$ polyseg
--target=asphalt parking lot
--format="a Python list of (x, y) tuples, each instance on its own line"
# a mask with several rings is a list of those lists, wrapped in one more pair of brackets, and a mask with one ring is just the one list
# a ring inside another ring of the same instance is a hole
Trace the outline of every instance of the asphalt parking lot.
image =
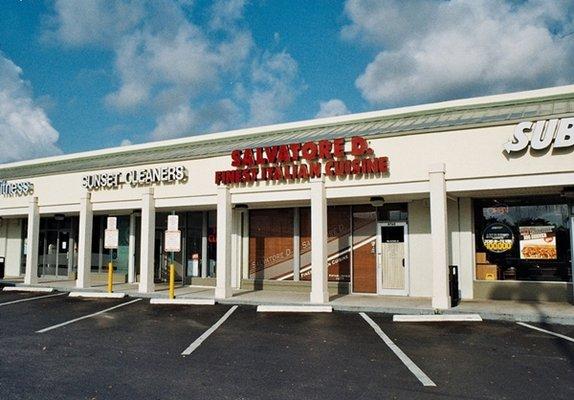
[[(365, 316), (392, 342), (390, 347), (362, 315), (355, 313), (302, 314), (258, 313), (254, 307), (221, 305), (209, 306), (153, 306), (145, 299), (96, 300), (69, 298), (65, 295), (0, 292), (0, 398), (7, 399), (371, 399), (391, 398), (418, 399), (450, 398), (475, 399), (574, 398), (574, 341), (574, 327), (533, 325), (565, 336), (559, 337), (510, 322), (402, 323), (392, 322), (391, 316), (371, 313)], [(410, 365), (392, 350), (392, 346), (409, 359)]]

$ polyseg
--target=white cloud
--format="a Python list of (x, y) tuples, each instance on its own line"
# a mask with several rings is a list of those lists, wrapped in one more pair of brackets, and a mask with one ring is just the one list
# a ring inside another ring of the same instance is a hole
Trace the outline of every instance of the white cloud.
[(57, 144), (59, 134), (53, 127), (43, 108), (39, 106), (32, 96), (32, 92), (29, 83), (21, 79), (22, 69), (11, 61), (0, 54), (0, 162), (7, 162), (48, 156), (62, 153)]
[(227, 30), (234, 27), (236, 23), (242, 19), (245, 5), (245, 0), (219, 0), (214, 3), (212, 9), (212, 16), (210, 22), (211, 27), (215, 29)]
[(539, 0), (521, 2), (474, 0), (454, 0), (446, 2), (424, 1), (403, 2), (396, 0), (381, 1), (369, 0), (348, 0), (344, 9), (352, 23), (342, 29), (342, 36), (380, 50), (355, 82), (365, 99), (373, 103), (400, 104), (430, 101), (536, 88), (574, 82), (574, 67), (570, 61), (574, 55), (573, 37), (568, 35), (574, 26), (572, 19), (574, 8), (571, 2), (563, 1), (550, 2)]
[(188, 105), (181, 105), (175, 110), (163, 115), (158, 118), (156, 127), (151, 134), (153, 138), (159, 140), (173, 138), (185, 135), (191, 129), (195, 122), (196, 118), (195, 114)]
[(56, 26), (55, 31), (47, 31), (48, 37), (55, 36), (64, 43), (73, 46), (81, 46), (87, 44), (96, 44), (107, 46), (119, 36), (137, 26), (144, 14), (143, 2), (134, 1), (97, 0), (57, 0), (54, 4), (56, 16), (53, 22)]
[(207, 104), (194, 110), (187, 104), (180, 104), (174, 111), (161, 115), (157, 120), (157, 126), (151, 134), (152, 139), (157, 140), (168, 139), (200, 133), (198, 130), (200, 126), (203, 132), (210, 132), (221, 131), (238, 127), (244, 124), (242, 117), (240, 108), (230, 99), (223, 99)]
[[(151, 110), (156, 119), (156, 126), (150, 134), (153, 139), (169, 138), (198, 132), (280, 121), (302, 87), (298, 77), (297, 63), (287, 52), (271, 53), (257, 48), (243, 18), (246, 0), (216, 0), (207, 10), (207, 18), (197, 17), (202, 10), (196, 10), (193, 3), (170, 0), (159, 2), (133, 2), (91, 0), (81, 6), (71, 0), (56, 0), (50, 36), (71, 46), (101, 46), (114, 53), (114, 67), (118, 84), (117, 89), (106, 95), (105, 100), (107, 105), (120, 111)], [(238, 96), (239, 91), (232, 89), (244, 86), (243, 94)]]
[(254, 89), (249, 93), (250, 120), (250, 124), (257, 125), (272, 123), (280, 121), (283, 117), (285, 111), (293, 102), (296, 96), (302, 88), (302, 84), (298, 80), (298, 63), (286, 52), (272, 54), (270, 53), (264, 53), (260, 59), (253, 63), (251, 80)]
[(123, 139), (120, 144), (120, 146), (129, 146), (133, 144), (131, 140), (129, 139)]
[(319, 105), (320, 105), (320, 109), (316, 116), (317, 118), (330, 117), (342, 115), (349, 114), (350, 112), (343, 101), (339, 99), (332, 99), (327, 101), (321, 101)]

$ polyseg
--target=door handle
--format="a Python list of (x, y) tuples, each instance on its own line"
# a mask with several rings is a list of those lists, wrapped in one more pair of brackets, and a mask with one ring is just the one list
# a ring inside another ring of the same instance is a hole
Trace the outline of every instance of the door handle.
[(405, 267), (405, 258), (402, 258), (402, 267)]

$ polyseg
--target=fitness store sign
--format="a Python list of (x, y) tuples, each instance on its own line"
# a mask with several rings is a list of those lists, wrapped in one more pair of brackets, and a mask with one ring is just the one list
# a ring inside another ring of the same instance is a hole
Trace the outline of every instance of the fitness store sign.
[(7, 197), (21, 196), (25, 196), (29, 195), (33, 193), (33, 184), (30, 182), (16, 182), (14, 183), (3, 180), (0, 180), (0, 195)]

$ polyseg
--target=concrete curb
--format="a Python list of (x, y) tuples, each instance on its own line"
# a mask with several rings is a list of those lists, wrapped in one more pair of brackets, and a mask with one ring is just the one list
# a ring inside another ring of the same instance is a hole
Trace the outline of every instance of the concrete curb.
[(3, 288), (3, 291), (11, 291), (32, 292), (39, 292), (50, 293), (55, 291), (56, 290), (52, 287), (42, 287), (22, 286), (7, 286)]
[(476, 314), (447, 314), (425, 315), (416, 315), (409, 314), (405, 315), (393, 315), (393, 322), (458, 322), (462, 321), (467, 322), (479, 322), (483, 321), (480, 315)]
[[(549, 315), (546, 313), (518, 313), (483, 311), (479, 309), (474, 309), (470, 310), (453, 308), (448, 310), (442, 311), (438, 314), (443, 315), (478, 313), (485, 320), (516, 322), (544, 323), (574, 326), (574, 316)], [(397, 307), (348, 305), (333, 303), (328, 304), (334, 311), (349, 312), (357, 313), (361, 312), (385, 314), (403, 314), (432, 315), (437, 314), (433, 308)], [(249, 306), (270, 305), (295, 306), (303, 306), (309, 303), (293, 302), (274, 302), (266, 301), (244, 300), (239, 297), (228, 299), (216, 299), (215, 303), (230, 305), (245, 305)], [(139, 293), (130, 291), (125, 293), (128, 297), (136, 298), (159, 299), (167, 299), (167, 293)], [(47, 288), (43, 287), (41, 289), (64, 292), (87, 292), (94, 291), (94, 288), (82, 289), (55, 286)], [(18, 286), (6, 286), (3, 288), (15, 288), (7, 290), (18, 290), (29, 286), (21, 284), (15, 284)], [(183, 295), (181, 298), (198, 300), (198, 298), (186, 297), (191, 295)], [(0, 283), (14, 285), (14, 282), (0, 281)], [(200, 300), (206, 300), (206, 298), (199, 298)]]
[(301, 305), (297, 306), (279, 305), (259, 305), (257, 308), (257, 312), (285, 312), (322, 313), (331, 313), (333, 310), (331, 306), (313, 305)]
[(120, 292), (109, 293), (105, 292), (85, 292), (75, 291), (69, 293), (68, 297), (79, 298), (113, 298), (115, 299), (122, 298), (126, 297), (126, 293)]
[(166, 298), (150, 298), (150, 304), (169, 305), (215, 305), (215, 300), (211, 299), (203, 299), (181, 298), (170, 299)]

